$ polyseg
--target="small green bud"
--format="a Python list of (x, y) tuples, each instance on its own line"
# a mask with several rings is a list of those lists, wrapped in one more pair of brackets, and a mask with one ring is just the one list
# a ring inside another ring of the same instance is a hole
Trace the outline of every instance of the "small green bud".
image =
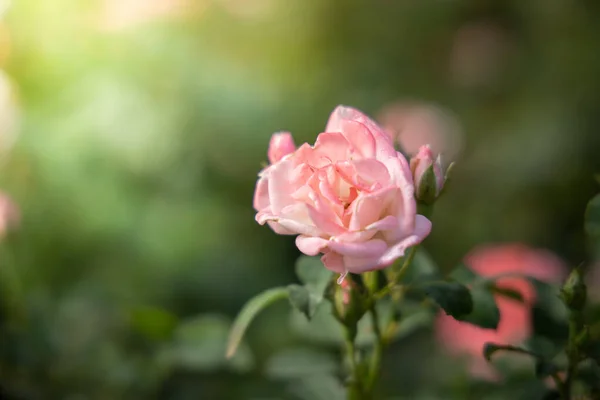
[(379, 271), (374, 270), (376, 271), (369, 271), (362, 274), (362, 278), (365, 285), (369, 291), (371, 293), (376, 293), (379, 287), (379, 274), (378, 276)]
[(355, 326), (365, 313), (367, 309), (365, 296), (358, 290), (350, 275), (347, 275), (334, 289), (333, 301), (334, 305), (334, 313), (337, 319), (345, 326), (350, 328)]
[(587, 298), (587, 290), (580, 267), (576, 267), (570, 274), (561, 291), (561, 297), (568, 308), (574, 311), (581, 311), (585, 306)]
[(410, 167), (415, 187), (415, 198), (421, 203), (429, 205), (433, 204), (439, 196), (444, 185), (445, 178), (443, 174), (440, 156), (436, 160), (429, 146), (425, 145), (420, 148), (418, 153), (410, 161)]

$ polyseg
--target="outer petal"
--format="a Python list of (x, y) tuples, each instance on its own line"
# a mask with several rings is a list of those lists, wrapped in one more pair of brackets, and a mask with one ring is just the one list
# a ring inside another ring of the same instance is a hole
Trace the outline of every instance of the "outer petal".
[(398, 258), (404, 256), (405, 251), (406, 249), (422, 242), (430, 233), (432, 226), (431, 222), (425, 217), (421, 215), (417, 215), (415, 221), (415, 229), (413, 233), (403, 239), (393, 246), (379, 259), (380, 265), (386, 266), (390, 264)]
[(296, 238), (296, 245), (301, 252), (309, 256), (314, 256), (322, 252), (328, 245), (329, 241), (325, 239), (318, 237), (312, 237), (301, 235)]
[(407, 162), (401, 154), (396, 158), (390, 158), (384, 161), (387, 167), (394, 185), (399, 188), (399, 194), (395, 199), (395, 205), (392, 212), (399, 219), (399, 231), (400, 237), (404, 236), (410, 233), (414, 230), (415, 217), (417, 208), (414, 196), (414, 188), (412, 180), (412, 176)]
[(261, 177), (257, 182), (254, 194), (253, 202), (253, 206), (256, 211), (259, 211), (270, 206), (269, 194), (268, 189), (268, 179)]
[(354, 108), (343, 106), (338, 106), (333, 112), (330, 117), (326, 127), (326, 132), (344, 132), (346, 121), (353, 121), (363, 124), (371, 133), (375, 141), (375, 153), (377, 158), (394, 157), (395, 151), (391, 137), (377, 124), (364, 114)]
[(281, 160), (283, 157), (295, 151), (296, 147), (291, 134), (287, 132), (280, 132), (272, 135), (269, 145), (268, 153), (268, 157), (271, 164), (274, 164)]
[(339, 241), (348, 242), (352, 242), (365, 241), (369, 240), (379, 231), (396, 231), (398, 228), (398, 221), (396, 217), (392, 216), (387, 216), (382, 219), (373, 223), (368, 226), (363, 230), (355, 231), (350, 231), (342, 234), (334, 238)]
[(273, 221), (267, 221), (267, 223), (272, 230), (276, 233), (282, 235), (296, 235), (296, 232), (291, 231), (287, 229), (278, 223)]
[(342, 273), (346, 272), (344, 265), (343, 257), (339, 254), (332, 251), (330, 251), (323, 255), (321, 260), (326, 268), (334, 272), (338, 273)]
[(268, 182), (268, 190), (272, 213), (277, 214), (285, 207), (294, 203), (294, 199), (291, 197), (294, 190), (290, 181), (290, 178), (294, 169), (294, 166), (291, 160), (285, 160), (273, 165), (270, 170), (270, 174)]
[(344, 256), (344, 259), (351, 258), (369, 258), (378, 257), (385, 253), (388, 247), (387, 243), (385, 241), (378, 239), (374, 239), (364, 242), (342, 242), (333, 240), (329, 242), (328, 247), (332, 250)]

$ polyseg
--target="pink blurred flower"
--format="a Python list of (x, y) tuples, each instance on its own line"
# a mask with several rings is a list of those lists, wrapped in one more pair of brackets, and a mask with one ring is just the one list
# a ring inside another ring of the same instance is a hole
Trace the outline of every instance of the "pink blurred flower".
[(8, 231), (18, 226), (20, 222), (20, 213), (18, 208), (16, 204), (6, 195), (0, 193), (0, 237), (5, 236)]
[[(324, 133), (319, 135), (314, 146), (304, 144), (260, 172), (254, 198), (254, 208), (258, 211), (256, 219), (261, 225), (266, 223), (278, 234), (297, 235), (296, 243), (300, 251), (311, 256), (323, 253), (322, 261), (327, 268), (338, 273), (357, 273), (384, 268), (403, 255), (406, 249), (421, 242), (431, 231), (431, 222), (423, 216), (417, 215), (413, 181), (407, 160), (395, 150), (391, 139), (381, 128), (365, 115), (352, 108), (339, 106), (332, 113)], [(281, 154), (278, 150), (270, 149), (268, 154)], [(272, 140), (271, 145), (279, 144), (280, 140)]]
[(401, 150), (410, 156), (414, 156), (423, 145), (429, 145), (435, 154), (441, 154), (447, 160), (455, 160), (462, 148), (463, 137), (462, 130), (458, 121), (451, 113), (433, 105), (405, 102), (397, 102), (384, 107), (379, 114), (378, 119), (384, 128), (400, 146)]
[[(415, 185), (418, 200), (424, 200), (431, 203), (440, 193), (443, 187), (445, 179), (441, 164), (440, 155), (436, 159), (429, 145), (422, 145), (418, 153), (410, 161), (410, 167)], [(435, 186), (435, 194), (432, 193), (432, 199), (421, 199), (421, 193), (429, 192), (426, 187), (433, 183)], [(433, 168), (433, 178), (432, 182), (427, 182), (428, 178), (425, 174), (429, 168)]]
[[(499, 279), (497, 287), (518, 291), (523, 297), (524, 303), (502, 296), (495, 296), (501, 316), (497, 330), (481, 328), (464, 322), (460, 322), (442, 313), (438, 317), (436, 324), (438, 340), (451, 354), (468, 356), (470, 360), (471, 373), (475, 376), (488, 379), (499, 379), (495, 370), (482, 356), (482, 349), (486, 342), (518, 345), (530, 336), (532, 331), (531, 320), (531, 309), (536, 295), (533, 287), (526, 279), (512, 277)], [(466, 257), (466, 262), (474, 271), (483, 276), (494, 276), (509, 273), (522, 273), (547, 282), (560, 282), (566, 275), (565, 266), (559, 258), (548, 251), (530, 248), (520, 244), (509, 244), (478, 248)]]

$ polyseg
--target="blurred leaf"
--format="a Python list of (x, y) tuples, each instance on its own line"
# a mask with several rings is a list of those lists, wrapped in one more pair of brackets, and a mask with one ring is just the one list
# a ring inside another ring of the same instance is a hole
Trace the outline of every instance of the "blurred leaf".
[(287, 349), (273, 356), (269, 359), (265, 368), (265, 372), (269, 377), (277, 379), (291, 379), (313, 375), (325, 375), (335, 373), (339, 368), (339, 363), (336, 359), (326, 352), (316, 350), (308, 348), (294, 348)]
[(465, 285), (471, 284), (480, 278), (478, 274), (477, 274), (470, 268), (466, 264), (462, 263), (453, 269), (449, 276), (452, 279)]
[(543, 359), (537, 359), (535, 366), (535, 374), (538, 379), (543, 379), (551, 375), (555, 374), (559, 372), (559, 368), (553, 363)]
[(398, 340), (408, 336), (414, 332), (420, 329), (430, 326), (434, 320), (435, 314), (429, 310), (423, 307), (419, 307), (419, 310), (409, 315), (405, 315), (398, 323), (398, 325), (391, 338), (394, 340)]
[(317, 303), (311, 299), (311, 294), (305, 286), (295, 285), (288, 285), (289, 296), (289, 300), (292, 306), (293, 307), (301, 312), (309, 319), (311, 319), (316, 311)]
[(293, 310), (290, 316), (292, 329), (300, 335), (311, 341), (323, 344), (332, 345), (337, 345), (344, 342), (343, 330), (340, 324), (333, 315), (332, 303), (328, 302), (322, 302), (317, 308), (312, 320), (308, 320), (303, 313)]
[(483, 357), (488, 361), (490, 361), (493, 354), (503, 348), (503, 346), (488, 342), (484, 344), (483, 351)]
[(532, 315), (533, 331), (534, 335), (539, 335), (560, 343), (564, 342), (568, 336), (568, 311), (566, 307), (559, 297), (559, 289), (553, 285), (538, 280), (530, 277), (529, 281), (533, 284), (536, 291), (536, 299), (532, 309)]
[(134, 330), (135, 330), (150, 339), (155, 340), (164, 340), (169, 338), (172, 334), (178, 322), (177, 317), (163, 309), (151, 307), (140, 307), (131, 311), (130, 316), (130, 322)]
[(585, 213), (585, 228), (586, 232), (593, 240), (597, 242), (600, 238), (600, 194), (591, 199), (587, 206)]
[(500, 313), (495, 300), (493, 292), (500, 292), (504, 295), (515, 296), (519, 295), (511, 291), (496, 287), (493, 282), (481, 277), (465, 264), (461, 263), (451, 272), (450, 277), (465, 285), (469, 285), (473, 303), (473, 308), (471, 313), (457, 319), (488, 329), (496, 329), (500, 319)]
[(558, 346), (556, 343), (549, 339), (541, 336), (532, 336), (525, 341), (524, 346), (527, 350), (533, 353), (538, 354), (547, 359), (551, 360), (555, 358), (562, 350), (562, 346)]
[(246, 330), (251, 322), (259, 312), (276, 301), (289, 297), (289, 292), (287, 288), (272, 288), (274, 289), (269, 289), (259, 294), (247, 302), (236, 318), (230, 332), (227, 346), (226, 355), (228, 358), (233, 356)]
[(449, 315), (455, 318), (463, 317), (469, 314), (473, 311), (473, 300), (467, 287), (457, 282), (435, 281), (420, 285), (419, 288), (424, 291), (425, 294), (432, 299)]
[(490, 290), (485, 286), (478, 285), (472, 288), (470, 293), (471, 293), (473, 305), (472, 312), (456, 319), (466, 322), (488, 329), (497, 329), (500, 319), (500, 312), (496, 304), (494, 296)]
[(593, 362), (587, 361), (583, 361), (579, 366), (577, 372), (577, 379), (581, 381), (586, 384), (590, 390), (600, 391), (600, 364)]
[(287, 286), (290, 293), (290, 301), (293, 307), (301, 311), (308, 319), (312, 318), (319, 304), (323, 301), (325, 292), (332, 281), (333, 273), (324, 267), (319, 257), (315, 257), (301, 256), (296, 263), (296, 273), (299, 279), (305, 286), (293, 285)]
[(231, 325), (228, 319), (219, 315), (203, 315), (198, 317), (184, 321), (177, 327), (173, 335), (173, 340), (159, 355), (159, 360), (164, 364), (171, 367), (180, 367), (193, 370), (217, 370), (224, 367), (231, 367), (237, 370), (246, 371), (252, 367), (254, 362), (252, 354), (247, 346), (237, 341), (237, 352), (228, 359), (225, 358), (226, 338)]
[(325, 291), (330, 283), (334, 273), (324, 267), (319, 257), (301, 256), (296, 263), (296, 273), (299, 279), (311, 293), (318, 297), (322, 297)]

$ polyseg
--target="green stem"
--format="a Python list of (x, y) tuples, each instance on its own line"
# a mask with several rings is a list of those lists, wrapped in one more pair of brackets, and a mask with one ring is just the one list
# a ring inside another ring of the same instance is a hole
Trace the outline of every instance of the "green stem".
[(569, 341), (567, 347), (567, 353), (568, 363), (565, 380), (562, 386), (562, 394), (563, 400), (571, 400), (571, 391), (573, 382), (575, 378), (577, 366), (580, 360), (579, 347), (577, 342), (577, 338), (583, 326), (583, 317), (581, 312), (579, 311), (572, 310), (569, 320)]
[(346, 346), (346, 351), (350, 364), (350, 384), (348, 388), (348, 400), (363, 400), (364, 398), (362, 385), (360, 377), (358, 365), (356, 359), (356, 350), (354, 342), (354, 338), (349, 329), (347, 329), (346, 334), (346, 338), (345, 342)]
[(376, 383), (381, 369), (381, 363), (383, 352), (384, 342), (381, 330), (379, 326), (379, 320), (378, 313), (374, 304), (370, 307), (370, 313), (374, 332), (376, 337), (368, 375), (366, 383), (366, 390), (368, 394), (372, 395)]
[(399, 270), (391, 274), (388, 284), (380, 290), (373, 295), (375, 300), (383, 298), (391, 292), (405, 275), (415, 256), (416, 252), (418, 246), (414, 246), (410, 248), (408, 255), (405, 258), (403, 263)]

